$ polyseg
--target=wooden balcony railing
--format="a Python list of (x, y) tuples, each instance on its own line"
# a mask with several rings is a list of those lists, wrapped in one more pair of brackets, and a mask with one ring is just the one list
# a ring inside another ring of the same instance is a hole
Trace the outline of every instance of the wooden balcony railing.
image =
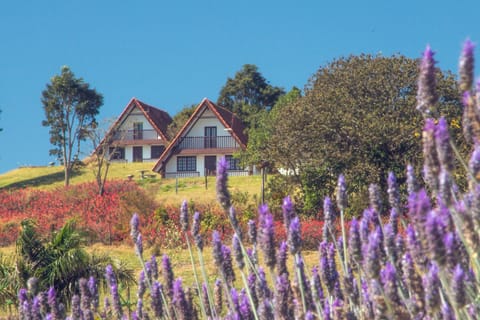
[(240, 146), (233, 137), (229, 136), (217, 136), (213, 137), (205, 136), (196, 136), (194, 137), (185, 137), (181, 138), (179, 144), (178, 143), (179, 150), (188, 149), (216, 149), (237, 148)]

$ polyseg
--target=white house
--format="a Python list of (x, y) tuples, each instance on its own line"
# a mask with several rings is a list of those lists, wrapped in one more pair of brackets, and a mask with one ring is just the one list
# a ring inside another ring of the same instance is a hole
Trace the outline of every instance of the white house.
[(115, 161), (140, 162), (157, 161), (166, 148), (170, 140), (167, 134), (167, 127), (172, 122), (172, 118), (165, 111), (149, 105), (133, 97), (110, 129), (102, 143), (108, 143), (109, 147), (110, 159)]
[(238, 117), (228, 110), (216, 105), (205, 97), (197, 107), (192, 115), (176, 135), (157, 161), (153, 171), (161, 173), (162, 177), (170, 178), (173, 177), (181, 177), (215, 175), (217, 162), (220, 157), (225, 156), (229, 165), (228, 171), (230, 175), (247, 175), (249, 172), (240, 166), (239, 160), (233, 157), (234, 152), (246, 149), (247, 138), (244, 132), (244, 126)]

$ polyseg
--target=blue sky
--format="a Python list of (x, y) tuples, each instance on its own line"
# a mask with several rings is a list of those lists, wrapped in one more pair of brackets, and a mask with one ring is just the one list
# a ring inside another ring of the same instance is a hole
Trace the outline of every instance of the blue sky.
[(54, 159), (47, 153), (50, 148), (48, 129), (40, 125), (45, 116), (40, 100), (42, 91), (53, 75), (59, 74), (62, 65), (68, 65), (77, 76), (81, 77), (104, 95), (104, 105), (98, 118), (100, 121), (117, 117), (132, 97), (163, 109), (173, 115), (184, 106), (200, 102), (204, 96), (215, 101), (223, 84), (246, 63), (256, 64), (266, 79), (272, 84), (289, 90), (293, 85), (302, 88), (319, 67), (338, 57), (362, 53), (402, 54), (414, 58), (419, 57), (427, 44), (431, 45), (441, 68), (457, 72), (458, 56), (463, 42), (468, 36), (474, 43), (480, 43), (480, 29), (478, 25), (479, 2), (474, 0), (438, 1), (407, 0), (399, 1), (322, 1), (269, 1), (221, 1), (151, 1), (91, 0), (77, 1), (63, 0), (53, 1), (19, 0), (0, 2), (0, 126), (0, 173), (25, 165), (45, 165)]

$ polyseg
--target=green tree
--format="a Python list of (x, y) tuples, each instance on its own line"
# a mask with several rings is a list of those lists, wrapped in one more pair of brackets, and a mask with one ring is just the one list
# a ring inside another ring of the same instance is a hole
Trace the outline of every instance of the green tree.
[(61, 71), (61, 75), (55, 75), (42, 93), (42, 102), (46, 119), (41, 124), (50, 128), (50, 142), (55, 148), (50, 150), (50, 154), (58, 157), (64, 165), (65, 177), (65, 185), (69, 186), (70, 173), (75, 159), (78, 159), (81, 142), (85, 140), (88, 132), (93, 124), (95, 124), (95, 116), (99, 113), (99, 109), (103, 103), (103, 96), (93, 89), (81, 78), (76, 78), (74, 74), (68, 67), (64, 66)]
[(257, 66), (250, 64), (245, 64), (240, 71), (236, 73), (234, 78), (228, 78), (226, 83), (221, 90), (218, 99), (218, 104), (230, 110), (243, 120), (248, 130), (257, 126), (262, 117), (260, 110), (267, 110), (273, 106), (280, 96), (284, 94), (283, 88), (271, 86), (268, 82), (258, 70)]
[[(369, 184), (374, 183), (385, 186), (388, 172), (393, 171), (402, 183), (406, 166), (409, 162), (418, 168), (422, 164), (421, 138), (422, 116), (416, 109), (416, 100), (418, 69), (417, 61), (400, 55), (395, 55), (390, 57), (365, 55), (337, 59), (323, 67), (312, 77), (305, 91), (305, 96), (294, 100), (280, 108), (274, 118), (275, 124), (268, 140), (266, 153), (274, 160), (278, 167), (289, 169), (296, 177), (304, 192), (305, 208), (312, 212), (320, 208), (323, 197), (332, 194), (339, 174), (345, 174), (350, 189), (357, 199), (369, 199), (365, 195)], [(437, 71), (438, 92), (441, 98), (438, 109), (450, 122), (454, 134), (458, 136), (460, 132), (458, 125), (461, 109), (456, 83), (452, 73)]]

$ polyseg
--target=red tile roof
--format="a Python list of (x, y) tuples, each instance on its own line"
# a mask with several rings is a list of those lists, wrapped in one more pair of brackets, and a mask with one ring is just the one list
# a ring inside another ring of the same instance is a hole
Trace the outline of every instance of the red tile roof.
[[(173, 121), (169, 114), (162, 110), (147, 104), (141, 101), (134, 97), (129, 102), (125, 108), (110, 129), (106, 136), (109, 136), (112, 131), (116, 129), (135, 107), (139, 109), (155, 130), (161, 137), (166, 142), (170, 141), (167, 131), (168, 125)], [(104, 143), (103, 139), (99, 146), (100, 147)], [(97, 150), (93, 151), (96, 152)]]
[(162, 154), (152, 170), (156, 172), (160, 171), (163, 164), (167, 162), (172, 155), (172, 149), (180, 138), (185, 135), (187, 129), (198, 120), (198, 115), (206, 108), (210, 109), (230, 133), (235, 140), (239, 143), (242, 149), (246, 148), (248, 137), (244, 134), (245, 128), (241, 120), (232, 112), (222, 107), (218, 106), (214, 103), (206, 98), (204, 98), (197, 107), (191, 116), (179, 131)]

